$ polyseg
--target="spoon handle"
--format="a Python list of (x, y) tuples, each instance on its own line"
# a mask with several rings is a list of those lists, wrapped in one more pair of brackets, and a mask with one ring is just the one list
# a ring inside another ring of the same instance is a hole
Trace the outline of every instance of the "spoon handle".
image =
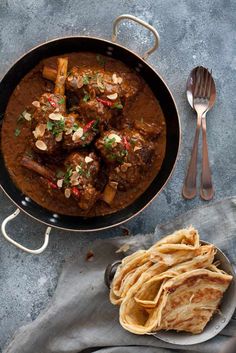
[(202, 199), (206, 200), (210, 200), (212, 199), (214, 195), (214, 191), (212, 182), (210, 166), (209, 167), (208, 148), (207, 142), (206, 127), (206, 119), (204, 115), (202, 118), (202, 169), (201, 182), (200, 195)]
[(199, 135), (201, 124), (201, 115), (198, 115), (197, 119), (197, 123), (192, 151), (188, 169), (183, 188), (182, 193), (183, 197), (187, 199), (191, 199), (195, 197), (196, 195), (196, 184), (197, 168), (198, 148)]

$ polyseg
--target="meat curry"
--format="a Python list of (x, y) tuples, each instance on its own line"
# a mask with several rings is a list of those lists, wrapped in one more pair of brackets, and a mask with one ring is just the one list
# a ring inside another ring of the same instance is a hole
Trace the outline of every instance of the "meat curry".
[(137, 73), (118, 60), (103, 56), (85, 52), (83, 53), (73, 53), (60, 57), (52, 57), (41, 62), (23, 78), (12, 94), (7, 107), (2, 127), (1, 146), (6, 166), (14, 182), (23, 193), (45, 208), (56, 213), (78, 216), (95, 216), (112, 213), (134, 202), (148, 187), (159, 171), (165, 154), (166, 136), (165, 120), (159, 103), (149, 87)]

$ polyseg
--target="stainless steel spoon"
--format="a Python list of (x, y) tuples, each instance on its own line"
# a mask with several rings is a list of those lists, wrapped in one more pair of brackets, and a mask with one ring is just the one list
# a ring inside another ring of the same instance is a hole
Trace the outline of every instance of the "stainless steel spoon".
[[(193, 152), (190, 164), (192, 164), (192, 173), (191, 177), (193, 181), (193, 186), (191, 192), (186, 192), (185, 186), (183, 189), (183, 197), (190, 199), (196, 197), (196, 186), (197, 164), (197, 150), (199, 135), (200, 127), (202, 127), (202, 169), (201, 182), (200, 195), (202, 199), (206, 200), (210, 200), (214, 196), (214, 192), (211, 175), (211, 172), (209, 164), (208, 151), (206, 131), (206, 114), (213, 106), (215, 102), (216, 96), (216, 90), (214, 81), (212, 76), (207, 69), (200, 67), (204, 70), (208, 73), (210, 81), (210, 95), (209, 104), (207, 110), (203, 113), (201, 117), (198, 116), (197, 125), (194, 142)], [(187, 98), (190, 105), (194, 110), (194, 92), (196, 81), (196, 75), (199, 67), (195, 67), (191, 72), (187, 81), (186, 90)]]

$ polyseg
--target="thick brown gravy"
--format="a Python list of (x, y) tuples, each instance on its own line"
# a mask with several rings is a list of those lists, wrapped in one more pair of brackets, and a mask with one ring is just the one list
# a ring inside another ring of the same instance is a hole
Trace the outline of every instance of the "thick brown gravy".
[[(143, 80), (143, 88), (136, 97), (131, 109), (123, 112), (131, 120), (142, 120), (149, 123), (155, 122), (158, 126), (162, 126), (162, 131), (155, 144), (156, 155), (152, 166), (140, 183), (133, 188), (126, 191), (118, 191), (111, 207), (104, 202), (99, 200), (92, 209), (88, 212), (81, 210), (76, 202), (73, 198), (66, 199), (63, 193), (58, 190), (50, 190), (40, 182), (39, 176), (32, 171), (28, 170), (21, 166), (20, 162), (24, 153), (30, 153), (29, 142), (31, 131), (29, 122), (25, 121), (19, 121), (19, 117), (26, 107), (31, 105), (32, 101), (37, 100), (43, 93), (53, 89), (53, 85), (48, 81), (42, 78), (42, 68), (45, 64), (55, 66), (56, 61), (56, 57), (52, 57), (41, 62), (23, 78), (12, 94), (7, 107), (2, 127), (2, 151), (5, 161), (6, 166), (13, 181), (21, 191), (43, 207), (56, 213), (76, 216), (80, 216), (84, 215), (88, 216), (103, 215), (116, 212), (118, 210), (125, 207), (133, 202), (145, 191), (157, 174), (160, 169), (165, 154), (166, 140), (166, 135), (165, 120), (159, 103), (147, 84)], [(84, 52), (65, 54), (69, 59), (69, 69), (74, 66), (80, 66), (93, 68), (100, 67), (96, 55), (97, 54)], [(110, 58), (106, 58), (105, 69), (120, 72), (129, 72), (130, 70), (125, 64), (117, 60)]]

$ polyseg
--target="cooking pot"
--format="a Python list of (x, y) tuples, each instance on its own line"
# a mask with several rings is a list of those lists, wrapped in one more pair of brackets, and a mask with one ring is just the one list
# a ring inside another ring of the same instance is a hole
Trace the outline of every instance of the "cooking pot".
[[(118, 225), (132, 218), (140, 212), (158, 195), (169, 179), (171, 175), (176, 162), (180, 143), (180, 123), (176, 106), (174, 99), (169, 89), (164, 81), (156, 71), (145, 61), (151, 53), (157, 49), (159, 42), (159, 36), (156, 30), (152, 26), (141, 20), (131, 15), (121, 15), (114, 20), (113, 27), (112, 41), (104, 40), (99, 38), (84, 36), (76, 36), (59, 38), (42, 44), (32, 49), (18, 60), (10, 69), (3, 78), (0, 84), (0, 92), (1, 96), (0, 107), (0, 120), (4, 119), (4, 113), (11, 95), (13, 91), (23, 77), (43, 59), (53, 56), (73, 52), (88, 51), (112, 57), (116, 59), (120, 60), (140, 74), (152, 90), (159, 102), (165, 116), (167, 133), (166, 152), (162, 166), (158, 174), (145, 192), (134, 202), (125, 208), (120, 210), (113, 214), (96, 217), (79, 217), (62, 215), (53, 213), (37, 204), (18, 189), (12, 181), (4, 163), (4, 159), (2, 153), (0, 153), (0, 184), (2, 189), (17, 207), (17, 210), (3, 221), (1, 228), (4, 237), (13, 244), (25, 251), (36, 254), (38, 254), (45, 250), (48, 244), (51, 227), (80, 232), (87, 232), (101, 230)], [(21, 245), (12, 239), (6, 232), (6, 226), (9, 221), (18, 215), (21, 210), (34, 219), (47, 225), (48, 227), (45, 234), (45, 238), (43, 246), (36, 250), (29, 249)], [(116, 43), (118, 26), (122, 20), (131, 20), (136, 22), (151, 31), (154, 37), (154, 45), (141, 57), (130, 50), (121, 45)]]

